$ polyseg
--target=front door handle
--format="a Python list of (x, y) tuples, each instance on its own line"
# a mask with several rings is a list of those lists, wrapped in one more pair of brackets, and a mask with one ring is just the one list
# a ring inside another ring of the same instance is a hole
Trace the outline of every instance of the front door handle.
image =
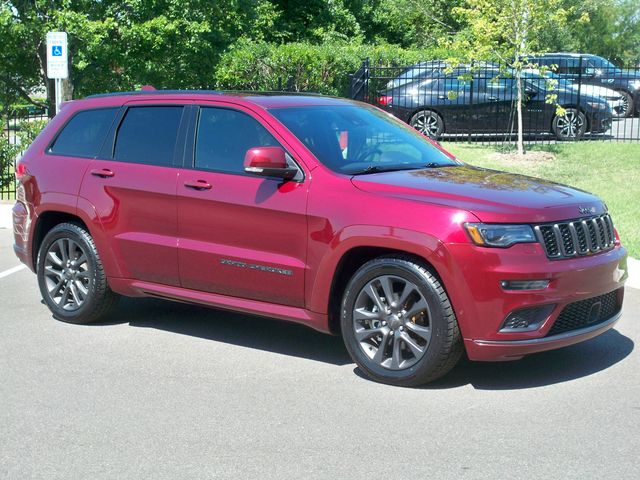
[(185, 187), (197, 190), (208, 190), (212, 188), (211, 184), (203, 180), (198, 180), (196, 181), (188, 181), (184, 183)]
[(112, 170), (105, 168), (101, 169), (95, 169), (90, 171), (91, 175), (97, 176), (103, 178), (107, 178), (114, 177), (115, 173)]
[(490, 96), (486, 98), (490, 101), (496, 101), (500, 100), (496, 97), (494, 96)]

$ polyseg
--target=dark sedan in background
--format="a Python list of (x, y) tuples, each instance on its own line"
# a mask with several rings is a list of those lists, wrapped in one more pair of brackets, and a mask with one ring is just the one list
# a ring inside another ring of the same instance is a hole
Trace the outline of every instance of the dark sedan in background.
[[(517, 133), (516, 104), (517, 92), (515, 79), (506, 76), (489, 63), (479, 70), (461, 66), (449, 72), (435, 65), (428, 65), (424, 63), (413, 67), (419, 75), (412, 82), (408, 75), (392, 79), (378, 97), (378, 105), (431, 138), (437, 138), (444, 134), (469, 133), (486, 134)], [(524, 132), (528, 134), (552, 133), (560, 140), (578, 140), (586, 133), (603, 133), (609, 129), (612, 121), (612, 110), (605, 99), (587, 95), (577, 95), (576, 91), (557, 87), (548, 92), (544, 85), (524, 79), (525, 98), (523, 116)], [(566, 110), (563, 116), (557, 115), (557, 104)], [(547, 101), (550, 93), (556, 96), (554, 102)]]
[(629, 117), (640, 111), (640, 70), (622, 70), (609, 61), (596, 55), (571, 53), (547, 53), (542, 55), (528, 57), (529, 61), (538, 65), (552, 68), (556, 73), (560, 77), (582, 85), (597, 85), (615, 90), (621, 94), (624, 102), (623, 111), (623, 116)]

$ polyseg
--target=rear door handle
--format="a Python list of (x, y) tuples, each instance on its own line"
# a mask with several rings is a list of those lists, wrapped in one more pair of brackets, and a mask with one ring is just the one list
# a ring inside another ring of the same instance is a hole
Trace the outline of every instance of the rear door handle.
[(97, 176), (103, 178), (107, 178), (114, 177), (115, 173), (111, 170), (106, 168), (102, 169), (95, 169), (90, 171), (91, 175)]
[(494, 96), (490, 96), (486, 98), (490, 101), (496, 101), (500, 100), (496, 97)]
[(212, 188), (211, 184), (203, 180), (198, 180), (196, 181), (188, 181), (184, 183), (185, 187), (197, 190), (208, 190)]

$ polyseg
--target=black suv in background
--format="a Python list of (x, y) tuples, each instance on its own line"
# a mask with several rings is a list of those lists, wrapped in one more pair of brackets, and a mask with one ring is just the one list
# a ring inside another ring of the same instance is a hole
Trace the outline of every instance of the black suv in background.
[(555, 71), (560, 77), (577, 83), (603, 86), (617, 91), (622, 95), (624, 103), (623, 107), (624, 115), (628, 117), (639, 111), (640, 103), (640, 70), (622, 70), (604, 58), (589, 54), (565, 53), (548, 53), (543, 55), (527, 57), (530, 61), (542, 66), (556, 66)]

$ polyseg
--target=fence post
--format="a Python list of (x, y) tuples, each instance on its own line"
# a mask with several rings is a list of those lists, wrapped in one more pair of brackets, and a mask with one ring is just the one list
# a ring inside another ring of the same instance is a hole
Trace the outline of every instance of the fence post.
[[(581, 102), (581, 94), (582, 80), (583, 60), (583, 56), (581, 55), (580, 54), (579, 61), (578, 83), (577, 102), (578, 110), (580, 110)], [(586, 125), (585, 128), (586, 130)]]

